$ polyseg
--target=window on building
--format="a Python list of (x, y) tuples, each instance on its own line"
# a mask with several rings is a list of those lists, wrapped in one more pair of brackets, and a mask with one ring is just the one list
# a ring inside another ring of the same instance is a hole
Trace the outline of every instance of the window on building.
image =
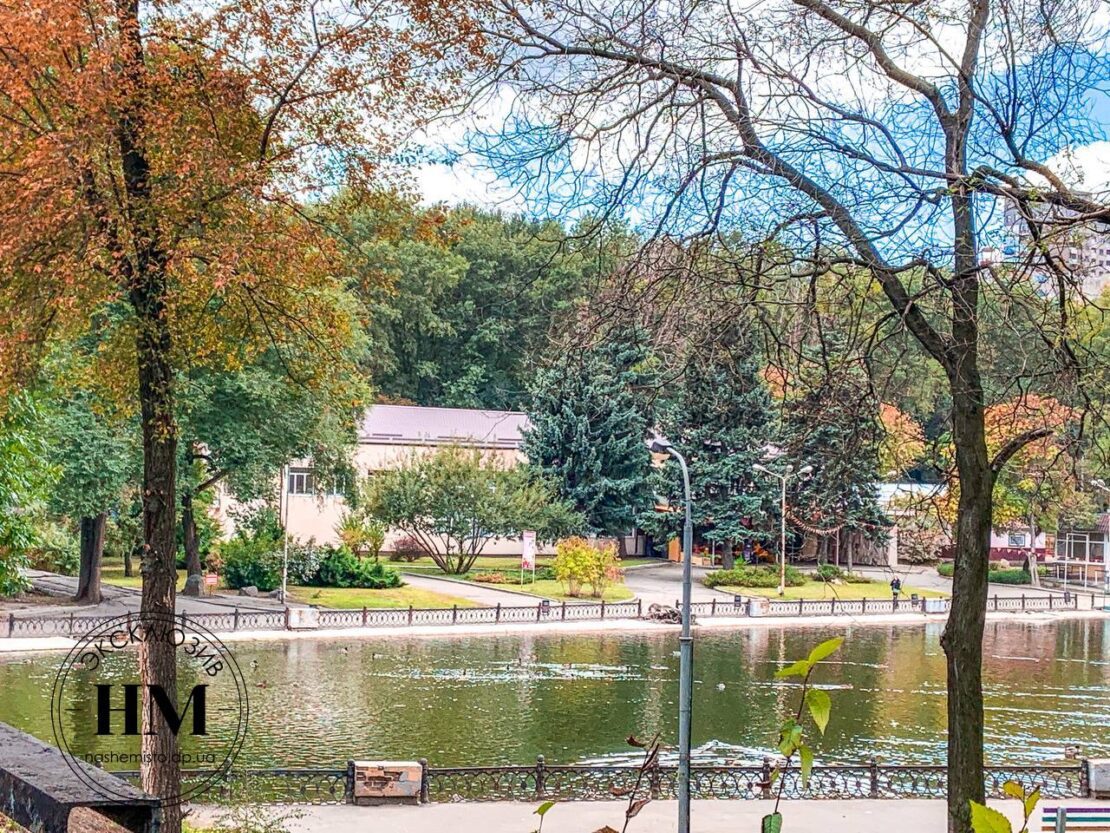
[(291, 468), (288, 473), (288, 494), (315, 494), (315, 487), (312, 470), (308, 468)]
[(1008, 546), (1014, 548), (1023, 548), (1027, 546), (1027, 539), (1025, 533), (1018, 533), (1012, 532), (1008, 534)]

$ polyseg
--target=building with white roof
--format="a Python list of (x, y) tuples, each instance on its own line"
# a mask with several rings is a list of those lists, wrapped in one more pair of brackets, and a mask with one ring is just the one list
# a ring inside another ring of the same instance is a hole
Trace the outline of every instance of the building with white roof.
[[(480, 449), (511, 464), (524, 460), (521, 449), (524, 431), (528, 424), (527, 416), (520, 412), (396, 405), (373, 405), (367, 409), (358, 432), (358, 442), (353, 463), (359, 477), (372, 476), (374, 472), (395, 468), (410, 455), (429, 453), (442, 446), (451, 445)], [(345, 510), (345, 499), (339, 494), (320, 494), (314, 484), (311, 460), (295, 460), (290, 464), (285, 482), (282, 486), (281, 500), (290, 535), (301, 541), (315, 540), (318, 544), (333, 544), (339, 542), (335, 529)], [(213, 510), (229, 531), (232, 527), (229, 512), (237, 505), (229, 495), (221, 493)], [(520, 542), (513, 540), (494, 540), (485, 549), (486, 554), (510, 554), (520, 552)], [(385, 550), (400, 536), (391, 533), (387, 538)]]

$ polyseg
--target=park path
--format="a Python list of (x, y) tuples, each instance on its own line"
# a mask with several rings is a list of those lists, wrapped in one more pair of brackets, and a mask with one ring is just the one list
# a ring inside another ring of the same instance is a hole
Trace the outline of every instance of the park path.
[(417, 588), (452, 596), (459, 597), (483, 606), (533, 606), (539, 603), (541, 597), (534, 595), (498, 588), (494, 586), (482, 585), (441, 576), (404, 572), (403, 576), (405, 583)]
[[(642, 599), (645, 610), (651, 603), (673, 606), (681, 599), (683, 570), (680, 564), (663, 560), (659, 565), (636, 566), (625, 571), (625, 582), (628, 587), (637, 597)], [(692, 602), (732, 599), (732, 594), (705, 587), (700, 580), (710, 571), (700, 567), (693, 567)]]
[[(518, 833), (536, 830), (538, 819), (533, 813), (538, 802), (449, 803), (420, 806), (361, 807), (346, 805), (295, 808), (304, 814), (287, 822), (292, 833), (361, 833), (378, 830), (393, 833)], [(794, 833), (918, 833), (937, 833), (946, 829), (946, 803), (942, 800), (902, 799), (898, 800), (831, 800), (783, 801), (784, 829)], [(691, 812), (692, 828), (701, 833), (733, 833), (759, 830), (761, 817), (772, 809), (772, 802), (752, 800), (725, 801), (705, 800), (693, 802)], [(543, 833), (587, 833), (608, 825), (619, 830), (623, 823), (624, 803), (613, 801), (557, 803), (544, 818)], [(629, 825), (629, 833), (671, 833), (676, 830), (677, 805), (671, 800), (650, 803)], [(190, 819), (195, 826), (208, 827), (219, 821), (222, 811), (212, 807), (196, 807)], [(1098, 806), (1110, 808), (1110, 801), (1078, 799), (1061, 801), (1045, 800), (1041, 806)], [(1017, 801), (990, 801), (991, 805), (1007, 815), (1018, 827), (1021, 821)], [(1041, 829), (1039, 813), (1034, 814), (1033, 830)]]
[[(76, 594), (78, 578), (34, 570), (29, 570), (27, 575), (35, 589), (59, 598), (59, 605), (37, 605), (27, 608), (27, 613), (39, 616), (58, 614), (67, 615), (72, 612), (88, 615), (122, 615), (139, 610), (141, 603), (141, 591), (136, 588), (127, 588), (104, 583), (102, 587), (103, 601), (98, 605), (75, 605), (67, 601)], [(176, 610), (187, 614), (200, 613), (222, 613), (237, 607), (242, 610), (279, 610), (284, 608), (275, 598), (220, 595), (201, 598), (185, 597), (178, 594)]]

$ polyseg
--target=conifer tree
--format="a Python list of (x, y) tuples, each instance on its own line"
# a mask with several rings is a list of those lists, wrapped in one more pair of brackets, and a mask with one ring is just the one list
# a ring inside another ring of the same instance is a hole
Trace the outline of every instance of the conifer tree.
[(584, 517), (589, 532), (605, 535), (624, 535), (631, 530), (640, 514), (651, 506), (652, 497), (649, 483), (650, 455), (645, 440), (651, 425), (650, 404), (641, 391), (646, 379), (646, 350), (634, 340), (609, 341), (577, 353), (568, 353), (538, 373), (532, 392), (529, 429), (525, 434), (524, 451), (529, 461), (554, 483), (561, 497), (570, 502)]
[[(777, 521), (779, 512), (776, 485), (752, 469), (760, 461), (774, 433), (772, 401), (759, 372), (759, 364), (750, 341), (735, 324), (706, 348), (695, 351), (687, 358), (679, 400), (665, 410), (660, 429), (688, 460), (696, 536), (722, 546), (726, 568), (733, 566), (734, 554), (746, 542), (764, 537)], [(669, 465), (659, 474), (660, 491), (671, 506), (681, 506), (683, 497), (681, 474), (677, 465)], [(672, 533), (677, 534), (681, 521), (678, 513), (655, 516)]]

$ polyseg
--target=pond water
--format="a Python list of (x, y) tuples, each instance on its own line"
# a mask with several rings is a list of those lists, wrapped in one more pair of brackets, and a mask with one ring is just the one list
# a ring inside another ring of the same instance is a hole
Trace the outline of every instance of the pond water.
[[(441, 766), (531, 762), (542, 753), (549, 763), (620, 761), (628, 754), (624, 740), (630, 733), (675, 736), (678, 665), (676, 635), (587, 634), (525, 635), (230, 644), (250, 685), (250, 724), (239, 767), (343, 766), (348, 758), (409, 759), (424, 757)], [(945, 667), (938, 624), (918, 627), (858, 626), (837, 629), (764, 627), (697, 634), (693, 741), (697, 763), (758, 761), (773, 744), (778, 715), (797, 704), (798, 683), (772, 678), (780, 664), (802, 657), (820, 640), (839, 633), (848, 637), (845, 645), (814, 677), (833, 697), (833, 715), (826, 736), (815, 743), (821, 762), (854, 763), (875, 756), (888, 763), (943, 763), (945, 751)], [(1090, 620), (1035, 624), (988, 623), (985, 645), (986, 663), (987, 760), (991, 764), (1062, 760), (1065, 744), (1078, 744), (1087, 755), (1110, 755), (1110, 621)], [(51, 742), (50, 696), (62, 654), (0, 655), (0, 718)]]

